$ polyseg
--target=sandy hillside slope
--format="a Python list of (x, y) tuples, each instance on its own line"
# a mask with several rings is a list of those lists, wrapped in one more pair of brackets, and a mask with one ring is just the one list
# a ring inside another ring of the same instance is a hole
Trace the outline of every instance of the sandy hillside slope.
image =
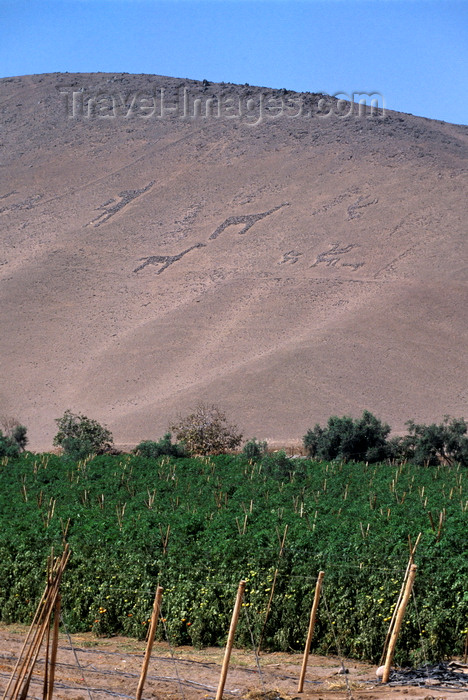
[(188, 411), (199, 401), (218, 403), (248, 436), (298, 442), (309, 427), (333, 414), (358, 416), (366, 407), (400, 432), (408, 418), (431, 423), (447, 414), (467, 417), (467, 200), (468, 128), (394, 112), (342, 114), (345, 107), (320, 96), (222, 84), (211, 85), (157, 76), (94, 74), (52, 74), (0, 80), (0, 266), (1, 362), (0, 413), (18, 416), (29, 428), (31, 449), (49, 449), (55, 432), (54, 421), (67, 407), (107, 423), (120, 445), (161, 436), (176, 413)]

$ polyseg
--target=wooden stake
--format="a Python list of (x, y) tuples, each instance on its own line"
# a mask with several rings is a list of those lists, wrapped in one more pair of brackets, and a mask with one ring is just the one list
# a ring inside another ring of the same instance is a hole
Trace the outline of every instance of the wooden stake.
[(405, 588), (402, 600), (397, 613), (393, 630), (392, 631), (388, 647), (387, 656), (385, 664), (384, 671), (382, 678), (382, 683), (387, 683), (389, 678), (391, 665), (395, 649), (396, 643), (403, 619), (411, 593), (417, 569), (416, 565), (412, 564)]
[(228, 670), (231, 653), (233, 645), (242, 600), (244, 595), (246, 582), (242, 579), (239, 584), (235, 605), (232, 616), (230, 628), (226, 645), (225, 654), (219, 683), (215, 700), (222, 700), (223, 693)]
[(410, 558), (408, 562), (406, 570), (398, 598), (394, 609), (384, 644), (379, 666), (383, 666), (383, 661), (385, 657), (388, 643), (394, 626), (395, 620), (403, 595), (410, 570), (412, 564), (414, 564), (414, 555), (421, 539), (422, 533), (419, 533), (413, 548), (410, 535), (408, 535), (410, 554)]
[(168, 542), (170, 533), (170, 525), (167, 526), (166, 532), (164, 535), (161, 524), (159, 524), (159, 528), (161, 536), (161, 540), (163, 549), (163, 555), (166, 555), (167, 553)]
[[(43, 700), (47, 700), (48, 691), (49, 683), (49, 664), (50, 642), (50, 625), (47, 629), (46, 638), (46, 648), (45, 655), (44, 672), (43, 695)], [(47, 568), (47, 572), (49, 585), (53, 584), (52, 583), (52, 574), (54, 558), (54, 551), (52, 547), (52, 552), (48, 562)]]
[(47, 700), (49, 679), (49, 662), (50, 640), (50, 627), (48, 627), (46, 634), (46, 646), (44, 664), (44, 671), (43, 694), (43, 700)]
[(261, 633), (257, 651), (257, 655), (260, 653), (264, 635), (270, 611), (272, 601), (274, 594), (276, 583), (277, 578), (279, 570), (279, 561), (283, 553), (284, 548), (288, 529), (288, 524), (285, 527), (283, 538), (280, 544), (280, 548), (277, 565), (275, 570), (268, 603), (263, 626)]
[(54, 622), (52, 646), (50, 661), (50, 669), (48, 691), (47, 700), (52, 700), (55, 677), (55, 671), (58, 645), (59, 629), (61, 605), (61, 597), (59, 593), (56, 600), (54, 614)]
[(298, 693), (302, 693), (303, 689), (307, 666), (311, 643), (313, 636), (317, 611), (324, 575), (324, 571), (320, 571), (318, 577), (316, 584), (314, 599), (311, 611), (308, 632), (304, 653), (301, 672), (298, 687)]
[(163, 589), (162, 587), (158, 585), (156, 591), (153, 608), (149, 633), (146, 650), (136, 696), (136, 700), (141, 700), (143, 689), (147, 674), (151, 653), (154, 641), (154, 638), (158, 623)]
[(439, 542), (442, 530), (443, 523), (444, 521), (445, 515), (444, 511), (441, 511), (439, 517), (439, 522), (437, 535), (436, 540), (436, 542)]

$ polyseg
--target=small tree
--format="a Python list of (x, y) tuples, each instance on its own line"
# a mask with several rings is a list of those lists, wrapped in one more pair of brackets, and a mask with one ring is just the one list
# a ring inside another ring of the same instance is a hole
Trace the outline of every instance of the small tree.
[(103, 454), (111, 449), (113, 442), (112, 434), (107, 428), (101, 425), (95, 420), (79, 414), (74, 414), (68, 409), (62, 417), (56, 420), (59, 429), (52, 444), (61, 446), (67, 454), (75, 458), (82, 458), (92, 453), (99, 454)]
[(0, 429), (0, 457), (17, 457), (20, 451), (19, 447), (15, 441), (9, 436), (5, 436)]
[(389, 454), (389, 448), (387, 438), (391, 428), (365, 409), (361, 418), (356, 420), (347, 416), (341, 417), (334, 416), (330, 417), (326, 428), (322, 428), (317, 424), (314, 429), (307, 432), (303, 439), (303, 443), (310, 456), (318, 459), (327, 460), (339, 459), (345, 461), (349, 460), (375, 462), (385, 459)]
[(242, 450), (242, 454), (251, 462), (256, 462), (262, 459), (266, 455), (268, 446), (266, 441), (260, 442), (255, 437), (245, 443)]
[(446, 416), (441, 424), (417, 424), (412, 421), (407, 422), (408, 430), (408, 435), (401, 439), (400, 447), (405, 457), (416, 464), (434, 466), (443, 463), (449, 464), (458, 463), (468, 467), (468, 439), (467, 435), (468, 427), (466, 422), (463, 418), (457, 419)]
[(238, 447), (243, 437), (235, 425), (229, 424), (225, 414), (215, 405), (210, 406), (200, 403), (192, 413), (185, 417), (179, 417), (178, 421), (168, 429), (175, 434), (177, 440), (181, 441), (185, 444), (187, 451), (191, 454), (206, 455), (221, 454)]
[(9, 440), (18, 447), (18, 451), (20, 452), (24, 451), (28, 441), (27, 434), (27, 428), (21, 424), (19, 420), (11, 416), (0, 416), (0, 425), (3, 432), (3, 438)]

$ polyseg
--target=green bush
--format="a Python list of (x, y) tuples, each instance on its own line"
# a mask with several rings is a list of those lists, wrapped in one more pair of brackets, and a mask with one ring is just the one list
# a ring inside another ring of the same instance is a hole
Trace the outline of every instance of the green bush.
[(354, 419), (347, 416), (341, 417), (333, 416), (328, 419), (327, 427), (322, 428), (317, 424), (314, 429), (307, 432), (303, 439), (303, 443), (310, 456), (322, 460), (330, 460), (378, 462), (387, 458), (390, 454), (387, 438), (391, 428), (365, 409), (360, 419)]
[(417, 424), (412, 421), (407, 422), (409, 434), (398, 442), (403, 457), (410, 460), (419, 465), (435, 466), (443, 463), (450, 464), (459, 463), (464, 466), (468, 466), (468, 448), (467, 423), (463, 418), (457, 419), (446, 416), (443, 422), (439, 424)]
[(140, 442), (135, 448), (133, 452), (143, 457), (155, 459), (165, 455), (175, 457), (182, 457), (186, 456), (186, 451), (184, 445), (180, 443), (172, 443), (172, 437), (170, 432), (168, 432), (157, 442), (149, 440)]
[(56, 420), (59, 429), (54, 438), (53, 444), (61, 446), (66, 454), (75, 459), (80, 459), (92, 454), (103, 454), (107, 452), (111, 449), (113, 441), (111, 432), (105, 427), (101, 425), (95, 420), (91, 419), (84, 415), (74, 414), (68, 409), (62, 417)]
[(296, 466), (292, 460), (288, 458), (284, 450), (281, 450), (264, 456), (261, 463), (263, 472), (267, 475), (277, 478), (282, 479), (291, 474), (291, 472), (295, 471)]
[(18, 424), (13, 428), (11, 438), (12, 436), (13, 441), (17, 444), (20, 451), (24, 451), (28, 441), (27, 434), (27, 429), (24, 425)]
[(243, 447), (242, 453), (248, 461), (256, 462), (263, 458), (267, 452), (267, 448), (268, 446), (266, 441), (260, 442), (255, 437), (248, 441), (247, 441)]
[(4, 436), (2, 431), (0, 429), (0, 457), (16, 457), (19, 455), (20, 449), (18, 445), (14, 439), (8, 436)]
[(18, 453), (24, 451), (28, 441), (27, 434), (27, 428), (23, 425), (15, 418), (11, 416), (4, 415), (0, 417), (0, 434), (4, 442), (2, 450), (8, 450), (13, 453)]

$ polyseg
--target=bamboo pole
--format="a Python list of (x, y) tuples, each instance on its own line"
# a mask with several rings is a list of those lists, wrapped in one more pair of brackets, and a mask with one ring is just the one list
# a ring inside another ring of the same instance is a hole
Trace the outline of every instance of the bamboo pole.
[(157, 628), (159, 617), (163, 588), (158, 585), (156, 590), (152, 614), (149, 634), (143, 664), (136, 695), (136, 700), (141, 700), (144, 685), (146, 678), (154, 640), (155, 633)]
[(48, 693), (49, 675), (49, 663), (50, 641), (50, 625), (46, 632), (46, 646), (44, 664), (44, 671), (43, 694), (43, 700), (47, 700)]
[(402, 600), (397, 613), (394, 626), (391, 635), (388, 647), (386, 660), (382, 679), (382, 683), (387, 683), (390, 675), (390, 667), (393, 659), (396, 643), (406, 609), (412, 590), (417, 569), (416, 565), (412, 564), (410, 570)]
[(238, 620), (241, 605), (245, 590), (246, 580), (241, 580), (239, 584), (236, 600), (233, 612), (228, 636), (220, 679), (215, 700), (222, 700), (229, 664), (231, 654)]
[[(288, 524), (285, 527), (283, 538), (280, 544), (280, 548), (278, 558), (277, 565), (275, 570), (266, 612), (264, 621), (257, 650), (257, 654), (260, 654), (261, 648), (266, 627), (270, 611), (275, 589), (276, 583), (277, 578), (279, 570), (279, 561), (282, 556), (285, 544), (287, 534), (288, 530)], [(279, 538), (279, 532), (278, 535)]]
[[(49, 679), (49, 664), (50, 642), (50, 625), (46, 632), (46, 643), (45, 658), (44, 671), (43, 694), (43, 700), (47, 700)], [(49, 558), (47, 566), (48, 578), (49, 586), (52, 582), (52, 576), (54, 561), (54, 549), (52, 548), (51, 556)]]
[(299, 683), (297, 692), (302, 694), (307, 666), (311, 643), (313, 636), (315, 625), (316, 617), (319, 601), (324, 575), (324, 571), (320, 571), (318, 577), (316, 584), (314, 599), (311, 611), (307, 638), (305, 647)]
[(59, 629), (61, 605), (61, 597), (59, 593), (56, 600), (54, 614), (54, 622), (52, 646), (50, 661), (50, 669), (48, 691), (47, 700), (52, 700), (55, 677), (55, 671), (58, 645)]

